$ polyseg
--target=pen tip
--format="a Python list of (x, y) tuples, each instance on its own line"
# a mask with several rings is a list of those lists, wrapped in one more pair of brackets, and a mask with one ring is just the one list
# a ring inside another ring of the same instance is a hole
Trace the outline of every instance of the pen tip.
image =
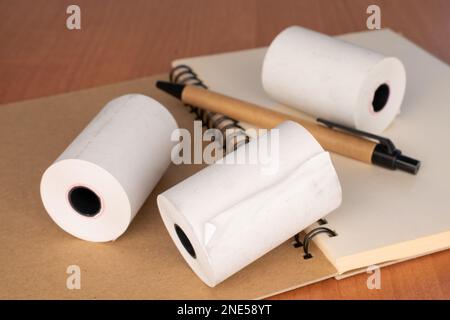
[(165, 81), (157, 81), (156, 83), (156, 87), (161, 90), (181, 100), (182, 96), (182, 93), (185, 86), (180, 84), (173, 83)]

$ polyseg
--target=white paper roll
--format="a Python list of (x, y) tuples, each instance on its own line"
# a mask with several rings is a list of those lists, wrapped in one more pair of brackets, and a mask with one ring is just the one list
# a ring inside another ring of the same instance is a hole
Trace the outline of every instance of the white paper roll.
[(170, 140), (171, 132), (177, 128), (177, 124), (170, 113), (158, 102), (146, 96), (138, 94), (129, 94), (117, 98), (108, 103), (48, 169), (43, 174), (40, 190), (43, 203), (50, 216), (62, 229), (75, 236), (84, 240), (100, 242), (115, 240), (124, 232), (170, 163), (170, 152), (175, 143)]
[[(266, 145), (269, 139), (276, 138), (274, 129), (247, 144), (247, 150), (244, 145), (220, 161), (208, 167), (171, 188), (157, 197), (158, 206), (165, 225), (179, 250), (194, 272), (209, 286), (214, 286), (252, 262), (339, 206), (341, 201), (341, 188), (329, 155), (305, 129), (296, 123), (288, 121), (283, 123), (275, 129), (279, 129), (279, 152), (272, 156), (270, 163), (246, 164), (229, 164), (229, 160), (238, 158), (246, 153), (251, 156), (258, 154), (258, 146)], [(278, 170), (267, 173), (266, 168), (276, 161)]]
[(279, 102), (298, 109), (315, 117), (322, 118), (365, 131), (376, 133), (383, 131), (392, 121), (399, 112), (405, 90), (406, 80), (405, 70), (400, 60), (393, 57), (386, 57), (380, 54), (334, 38), (298, 26), (294, 26), (286, 29), (274, 39), (267, 52), (264, 60), (262, 72), (262, 81), (264, 89), (271, 97)]

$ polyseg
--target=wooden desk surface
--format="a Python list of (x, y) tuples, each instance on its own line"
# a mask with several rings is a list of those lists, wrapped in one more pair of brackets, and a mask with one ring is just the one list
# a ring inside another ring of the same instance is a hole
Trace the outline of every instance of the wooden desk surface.
[[(0, 0), (0, 103), (12, 102), (112, 83), (168, 71), (171, 61), (176, 58), (258, 47), (268, 45), (275, 35), (285, 27), (297, 24), (331, 35), (366, 30), (366, 9), (369, 4), (378, 4), (381, 10), (382, 27), (388, 27), (402, 34), (446, 62), (450, 64), (450, 0), (396, 0), (392, 1), (362, 0), (285, 0), (215, 0), (105, 1), (27, 0)], [(331, 279), (276, 296), (275, 299), (417, 299), (450, 299), (450, 250), (383, 268), (381, 272), (382, 286), (381, 290), (368, 290), (366, 284), (368, 273), (338, 281)], [(67, 5), (77, 3), (81, 8), (81, 30), (68, 31), (65, 26)]]

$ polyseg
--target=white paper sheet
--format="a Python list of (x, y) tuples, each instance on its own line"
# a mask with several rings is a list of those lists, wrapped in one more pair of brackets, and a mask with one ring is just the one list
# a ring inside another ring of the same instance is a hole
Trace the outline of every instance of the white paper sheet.
[[(332, 159), (337, 171), (344, 191), (342, 205), (327, 216), (328, 226), (338, 233), (337, 238), (322, 234), (315, 237), (314, 241), (339, 271), (343, 272), (389, 261), (414, 257), (449, 248), (450, 213), (450, 198), (447, 193), (450, 188), (450, 170), (448, 163), (450, 148), (436, 147), (448, 145), (450, 110), (448, 103), (450, 99), (450, 67), (406, 38), (388, 29), (383, 29), (340, 35), (336, 39), (344, 40), (385, 55), (399, 57), (404, 64), (408, 78), (408, 82), (401, 113), (382, 135), (392, 140), (406, 154), (422, 161), (422, 167), (417, 175), (410, 175), (400, 171), (392, 171), (333, 154)], [(260, 82), (263, 60), (267, 47), (177, 60), (172, 65), (188, 64), (211, 90), (265, 106), (270, 109), (301, 117), (305, 115), (299, 110), (280, 105), (267, 96)], [(316, 228), (316, 223), (309, 228)]]
[[(158, 196), (158, 206), (165, 225), (179, 250), (193, 270), (207, 285), (213, 287), (294, 235), (339, 206), (341, 201), (341, 187), (329, 155), (305, 129), (296, 123), (288, 121), (283, 123), (274, 130), (262, 135), (219, 161), (178, 184)], [(257, 146), (266, 145), (270, 139), (275, 139), (277, 128), (279, 136), (279, 148), (268, 162), (252, 164), (229, 164), (229, 160), (239, 158), (242, 154), (254, 155), (259, 152)]]
[(300, 27), (294, 26), (286, 29), (277, 36), (270, 46), (265, 56), (262, 71), (262, 81), (265, 91), (276, 101), (298, 109), (317, 118), (321, 118), (373, 133), (380, 133), (391, 123), (399, 111), (405, 91), (406, 79), (405, 71), (401, 61), (394, 57), (387, 57), (381, 54), (317, 32)]
[(81, 239), (99, 242), (114, 240), (124, 232), (170, 163), (170, 153), (174, 143), (170, 139), (172, 131), (176, 129), (177, 125), (171, 114), (158, 102), (146, 96), (138, 94), (128, 94), (115, 99), (108, 103), (59, 157), (45, 172), (41, 181), (41, 195), (44, 206), (51, 217), (62, 229)]

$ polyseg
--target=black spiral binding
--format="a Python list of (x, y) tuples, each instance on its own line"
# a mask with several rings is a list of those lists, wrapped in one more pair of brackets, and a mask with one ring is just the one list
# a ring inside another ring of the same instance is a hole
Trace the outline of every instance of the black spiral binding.
[[(244, 128), (239, 125), (237, 121), (224, 115), (215, 113), (201, 109), (197, 107), (189, 105), (186, 105), (189, 109), (191, 113), (195, 114), (197, 120), (201, 120), (204, 126), (208, 128), (215, 128), (220, 130), (222, 134), (223, 140), (221, 143), (223, 147), (227, 152), (235, 150), (241, 145), (249, 142), (250, 138), (246, 133)], [(169, 77), (170, 82), (182, 84), (195, 85), (206, 89), (208, 88), (192, 69), (186, 65), (178, 65), (171, 70)]]
[(304, 253), (303, 258), (305, 259), (309, 259), (313, 257), (311, 253), (309, 252), (309, 248), (311, 240), (317, 235), (322, 233), (326, 233), (331, 237), (337, 236), (337, 233), (329, 228), (325, 227), (321, 227), (325, 224), (327, 224), (327, 220), (323, 219), (319, 219), (317, 224), (322, 225), (319, 227), (313, 229), (304, 236), (303, 241), (300, 240), (300, 233), (297, 233), (294, 237), (294, 241), (293, 245), (296, 249), (297, 248), (303, 247)]

